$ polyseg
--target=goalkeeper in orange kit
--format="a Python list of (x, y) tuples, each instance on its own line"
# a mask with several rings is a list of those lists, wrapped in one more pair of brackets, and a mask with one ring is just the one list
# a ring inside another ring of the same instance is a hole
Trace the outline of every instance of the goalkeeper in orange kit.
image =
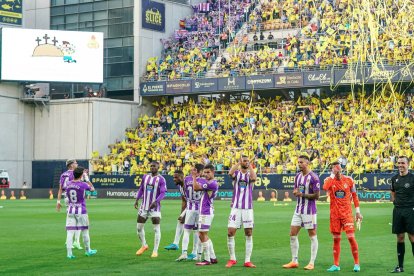
[(355, 232), (351, 201), (353, 201), (356, 211), (356, 217), (357, 223), (361, 223), (362, 219), (359, 206), (359, 202), (354, 182), (352, 178), (341, 174), (342, 169), (338, 161), (331, 164), (332, 172), (330, 177), (326, 178), (324, 183), (323, 188), (327, 192), (330, 199), (330, 230), (333, 236), (334, 243), (333, 248), (334, 264), (326, 271), (331, 272), (340, 270), (339, 262), (340, 256), (340, 248), (341, 234), (342, 230), (346, 232), (347, 237), (350, 244), (354, 261), (354, 266), (353, 271), (358, 272), (360, 271), (358, 248), (358, 245), (355, 238)]

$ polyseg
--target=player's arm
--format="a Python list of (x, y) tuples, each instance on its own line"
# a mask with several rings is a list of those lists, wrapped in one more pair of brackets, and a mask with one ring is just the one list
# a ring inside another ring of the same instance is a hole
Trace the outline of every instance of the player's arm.
[(323, 186), (323, 188), (326, 192), (327, 191), (329, 190), (331, 186), (331, 182), (329, 178), (330, 177), (326, 178), (325, 178)]
[(240, 163), (240, 162), (238, 163), (233, 165), (230, 169), (228, 174), (234, 179), (236, 175), (235, 174), (238, 169), (239, 169)]
[(139, 199), (143, 196), (144, 188), (144, 182), (145, 178), (144, 176), (142, 180), (139, 188), (138, 191), (134, 205), (135, 209), (138, 209), (138, 203)]
[(163, 179), (159, 187), (159, 194), (155, 201), (150, 205), (150, 209), (156, 208), (157, 204), (158, 204), (165, 198), (166, 190), (167, 192), (166, 185), (166, 184), (164, 180)]
[(391, 201), (394, 202), (395, 198), (395, 192), (394, 183), (394, 179), (391, 179), (391, 184), (390, 188), (391, 194)]
[(181, 207), (181, 213), (183, 213), (187, 206), (187, 202), (185, 197), (183, 196), (181, 197), (182, 201), (181, 204), (182, 202)]
[(299, 193), (302, 198), (314, 200), (318, 200), (320, 195), (320, 191), (318, 190), (311, 194), (307, 194), (301, 193), (299, 191)]
[(257, 175), (250, 162), (249, 168), (250, 178), (250, 182), (252, 183), (256, 182), (257, 178)]
[(61, 178), (59, 184), (59, 188), (57, 197), (57, 201), (56, 210), (59, 212), (61, 208), (61, 199), (62, 191), (63, 191), (62, 187), (66, 181), (67, 177), (63, 178)]
[(201, 184), (197, 182), (197, 171), (194, 167), (191, 172), (192, 173), (193, 185), (193, 190), (196, 191), (202, 191), (203, 189), (204, 188), (200, 185)]
[(358, 197), (355, 186), (354, 182), (352, 181), (351, 193), (353, 202), (354, 204), (356, 215), (356, 220), (362, 220), (363, 217), (360, 210), (360, 206)]

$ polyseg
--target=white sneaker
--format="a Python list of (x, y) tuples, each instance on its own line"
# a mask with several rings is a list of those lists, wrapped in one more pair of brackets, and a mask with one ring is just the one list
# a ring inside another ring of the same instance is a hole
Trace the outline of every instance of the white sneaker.
[(187, 260), (187, 253), (184, 253), (180, 255), (176, 260), (178, 262)]

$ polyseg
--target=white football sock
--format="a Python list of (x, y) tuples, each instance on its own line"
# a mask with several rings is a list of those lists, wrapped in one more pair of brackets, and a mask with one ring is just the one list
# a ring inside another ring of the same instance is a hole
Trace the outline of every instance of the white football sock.
[(246, 249), (245, 262), (250, 262), (251, 254), (252, 254), (253, 244), (253, 240), (252, 236), (246, 236), (246, 246), (245, 244)]
[(190, 236), (191, 232), (192, 231), (188, 229), (184, 229), (183, 237), (182, 242), (182, 253), (187, 253), (189, 241)]
[(180, 223), (180, 221), (177, 222), (177, 223), (175, 235), (174, 241), (173, 243), (178, 246), (180, 242), (181, 235), (183, 234), (183, 230), (184, 224)]
[(299, 242), (297, 236), (291, 236), (290, 239), (290, 243), (292, 258), (292, 262), (296, 262), (297, 264), (298, 260)]
[(216, 257), (213, 244), (210, 238), (208, 241), (209, 242), (209, 246), (210, 258), (212, 259), (216, 259)]
[(139, 239), (140, 239), (142, 246), (146, 246), (147, 245), (145, 237), (144, 223), (137, 223), (137, 234)]
[(90, 251), (90, 240), (89, 231), (87, 228), (86, 230), (82, 230), (82, 236), (85, 248), (85, 251), (88, 252)]
[(197, 253), (198, 246), (200, 241), (198, 235), (198, 231), (193, 231), (193, 245), (192, 254), (196, 255), (197, 256), (198, 251)]
[(154, 247), (153, 252), (158, 252), (159, 244), (160, 244), (161, 236), (160, 224), (155, 224), (153, 225), (154, 233)]
[(318, 247), (318, 242), (317, 235), (310, 237), (311, 243), (311, 253), (310, 264), (314, 264), (317, 255)]
[(75, 238), (74, 242), (78, 244), (80, 244), (80, 240), (81, 230), (75, 230)]
[(236, 260), (235, 249), (235, 240), (234, 236), (232, 237), (227, 237), (227, 244), (230, 257), (230, 260)]
[(204, 260), (209, 262), (211, 261), (210, 258), (210, 253), (209, 242), (208, 240), (205, 242), (201, 242), (204, 254)]
[(75, 232), (75, 230), (67, 230), (67, 238), (66, 242), (67, 252), (67, 256), (72, 256), (72, 251), (73, 239)]

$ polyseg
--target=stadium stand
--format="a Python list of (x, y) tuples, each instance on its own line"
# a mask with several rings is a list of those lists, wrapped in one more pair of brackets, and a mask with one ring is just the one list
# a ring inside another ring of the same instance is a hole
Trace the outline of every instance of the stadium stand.
[[(414, 121), (414, 99), (411, 95), (392, 94), (387, 96), (375, 94), (368, 96), (361, 93), (355, 100), (350, 93), (347, 97), (320, 98), (312, 97), (295, 101), (282, 101), (279, 97), (251, 102), (241, 101), (237, 102), (209, 101), (205, 100), (197, 104), (192, 101), (175, 105), (157, 102), (158, 109), (154, 117), (144, 116), (138, 119), (139, 124), (137, 128), (127, 129), (125, 139), (109, 146), (111, 153), (100, 158), (98, 152), (92, 161), (94, 172), (140, 174), (148, 171), (150, 160), (160, 160), (163, 173), (171, 173), (179, 167), (188, 173), (193, 162), (213, 163), (219, 173), (224, 171), (240, 157), (241, 153), (250, 153), (251, 158), (255, 157), (255, 166), (263, 173), (283, 173), (296, 171), (297, 156), (305, 152), (311, 157), (313, 169), (317, 171), (324, 171), (329, 163), (334, 159), (340, 160), (348, 172), (358, 173), (367, 172), (385, 172), (393, 170), (396, 156), (403, 155), (414, 157), (409, 147), (413, 145)], [(125, 160), (129, 165), (125, 171)]]
[[(406, 12), (395, 2), (374, 2), (375, 6), (366, 8), (358, 2), (352, 2), (345, 0), (332, 1), (314, 0), (282, 0), (231, 1), (230, 12), (232, 16), (228, 16), (228, 1), (221, 1), (221, 9), (219, 13), (219, 2), (211, 0), (194, 8), (194, 15), (181, 21), (180, 28), (171, 39), (163, 41), (164, 49), (161, 58), (153, 57), (148, 60), (146, 80), (165, 80), (236, 75), (262, 74), (304, 70), (329, 69), (333, 67), (345, 67), (349, 64), (364, 63), (368, 65), (379, 62), (384, 65), (405, 64), (413, 59), (414, 32), (414, 19), (406, 15), (411, 13), (412, 5), (407, 5)], [(377, 26), (367, 26), (369, 21), (363, 18), (369, 16), (373, 10), (378, 18)], [(401, 26), (403, 21), (407, 30), (397, 30), (395, 26)], [(392, 36), (403, 31), (408, 35)], [(377, 53), (372, 61), (370, 53)], [(219, 52), (219, 45), (223, 50)]]
[(255, 0), (235, 0), (231, 1), (223, 0), (218, 0), (199, 4), (193, 7), (194, 12), (193, 15), (184, 19), (179, 22), (179, 28), (171, 38), (162, 41), (164, 49), (160, 58), (154, 56), (148, 60), (144, 79), (148, 81), (163, 80), (170, 80), (188, 78), (203, 78), (219, 54), (219, 50), (220, 46), (225, 48), (229, 42), (233, 40), (235, 34), (247, 19), (254, 6)]

